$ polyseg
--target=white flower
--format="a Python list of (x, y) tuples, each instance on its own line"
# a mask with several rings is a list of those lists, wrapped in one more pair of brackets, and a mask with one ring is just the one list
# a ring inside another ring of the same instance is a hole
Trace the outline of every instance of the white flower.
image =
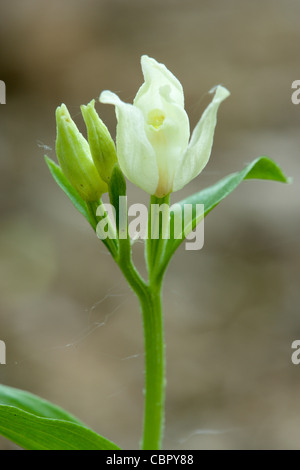
[(129, 180), (150, 194), (162, 197), (170, 193), (181, 189), (201, 172), (208, 162), (212, 146), (217, 113), (220, 103), (230, 94), (226, 88), (218, 86), (213, 90), (214, 96), (195, 128), (190, 139), (189, 119), (184, 109), (184, 98), (182, 86), (175, 76), (162, 64), (143, 54), (141, 61), (142, 68), (145, 81), (138, 91), (133, 104), (124, 103), (117, 95), (107, 90), (103, 91), (100, 96), (100, 102), (115, 105), (118, 124), (116, 140), (118, 161), (122, 171)]

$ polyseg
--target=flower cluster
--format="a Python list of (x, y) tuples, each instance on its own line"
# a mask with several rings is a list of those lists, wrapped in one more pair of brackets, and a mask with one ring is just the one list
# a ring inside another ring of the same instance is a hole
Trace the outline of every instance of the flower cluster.
[(98, 201), (102, 193), (107, 191), (114, 165), (118, 163), (125, 176), (133, 183), (151, 195), (161, 198), (184, 187), (204, 169), (210, 157), (217, 118), (217, 112), (221, 102), (229, 96), (228, 90), (222, 86), (218, 86), (211, 90), (213, 97), (190, 137), (190, 128), (188, 116), (184, 108), (184, 96), (182, 86), (175, 76), (162, 64), (145, 55), (141, 59), (144, 81), (137, 93), (133, 104), (125, 103), (115, 94), (107, 90), (103, 91), (100, 96), (100, 102), (115, 105), (117, 121), (116, 147), (106, 127), (94, 109), (94, 101), (81, 108), (87, 129), (88, 141), (83, 137), (72, 120), (65, 105), (60, 106), (56, 111), (57, 131), (56, 152), (61, 167), (65, 175), (84, 200), (89, 201)]

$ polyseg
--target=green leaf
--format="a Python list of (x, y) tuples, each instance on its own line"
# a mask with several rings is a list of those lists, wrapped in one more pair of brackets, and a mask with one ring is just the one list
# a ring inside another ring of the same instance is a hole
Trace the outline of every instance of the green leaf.
[(48, 167), (54, 179), (59, 186), (65, 193), (69, 198), (75, 207), (88, 221), (94, 229), (94, 222), (91, 217), (87, 207), (86, 202), (82, 199), (74, 188), (70, 183), (64, 174), (61, 168), (52, 160), (49, 157), (45, 156), (45, 160)]
[(109, 186), (109, 193), (110, 203), (114, 206), (115, 210), (116, 218), (116, 226), (118, 235), (119, 235), (120, 217), (120, 210), (119, 212), (120, 207), (119, 202), (120, 204), (119, 196), (126, 196), (126, 182), (124, 176), (119, 167), (117, 163), (114, 167), (111, 177), (111, 180)]
[(83, 425), (77, 418), (58, 406), (27, 391), (22, 390), (4, 385), (0, 384), (0, 405), (4, 405), (13, 406), (37, 416), (48, 418), (59, 419), (72, 422)]
[(117, 450), (119, 449), (115, 444), (100, 436), (93, 431), (85, 427), (73, 422), (49, 418), (43, 418), (27, 412), (14, 406), (0, 405), (0, 433), (5, 437), (11, 440), (21, 447), (27, 450)]
[[(193, 216), (192, 221), (188, 227), (182, 227), (182, 231), (177, 238), (171, 236), (167, 243), (165, 250), (164, 257), (161, 269), (164, 270), (174, 252), (186, 237), (208, 213), (233, 191), (237, 188), (242, 181), (250, 179), (261, 179), (287, 183), (292, 181), (284, 176), (280, 168), (268, 157), (263, 156), (258, 158), (246, 166), (242, 171), (231, 174), (227, 176), (215, 184), (203, 190), (188, 197), (176, 204), (176, 208), (174, 212), (171, 211), (170, 220), (171, 235), (174, 224), (174, 213), (176, 216), (177, 210), (181, 211), (183, 217), (184, 205), (189, 204), (193, 206)], [(196, 215), (196, 204), (204, 204), (204, 212)]]

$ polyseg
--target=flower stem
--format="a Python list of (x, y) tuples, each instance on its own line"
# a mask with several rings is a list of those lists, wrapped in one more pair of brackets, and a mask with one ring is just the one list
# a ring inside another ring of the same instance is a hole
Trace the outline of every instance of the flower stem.
[(145, 347), (145, 395), (144, 428), (143, 439), (141, 446), (143, 450), (158, 450), (161, 448), (164, 426), (165, 381), (165, 350), (161, 292), (161, 284), (159, 285), (149, 285), (148, 294), (140, 299), (143, 319), (143, 323)]
[[(97, 216), (97, 208), (101, 206), (104, 208), (104, 214), (105, 212), (105, 208), (101, 199), (99, 201), (91, 202), (86, 202), (87, 209), (90, 217), (90, 222), (95, 232), (97, 233), (97, 225), (101, 218)], [(107, 218), (107, 223), (109, 226), (109, 230), (110, 236), (101, 240), (106, 246), (110, 252), (114, 259), (116, 259), (118, 249), (116, 240), (115, 231), (112, 225)]]
[(155, 281), (147, 283), (142, 279), (132, 263), (130, 245), (124, 240), (120, 240), (120, 254), (118, 263), (124, 276), (139, 299), (142, 315), (144, 335), (145, 355), (145, 386), (144, 423), (143, 438), (141, 444), (142, 449), (153, 450), (158, 450), (161, 448), (164, 426), (165, 381), (165, 352), (164, 335), (161, 292), (162, 290), (162, 281)]
[[(170, 195), (167, 195), (162, 198), (158, 198), (155, 196), (151, 196), (149, 209), (148, 230), (148, 235), (145, 246), (146, 250), (145, 255), (150, 282), (153, 280), (158, 281), (157, 273), (159, 269), (164, 252), (166, 243), (169, 233), (169, 211)], [(153, 209), (155, 206), (157, 209)]]
[[(129, 235), (127, 229), (127, 237), (118, 239), (119, 246), (118, 255), (116, 260), (124, 276), (139, 299), (142, 315), (144, 335), (145, 357), (145, 387), (144, 424), (143, 435), (141, 446), (142, 450), (157, 450), (161, 449), (164, 426), (165, 384), (165, 350), (162, 305), (162, 284), (163, 276), (156, 276), (153, 268), (161, 258), (164, 241), (161, 236), (163, 232), (163, 224), (158, 226), (159, 239), (155, 240), (148, 239), (147, 263), (149, 278), (147, 284), (139, 274), (132, 261), (132, 255)], [(157, 201), (158, 203), (169, 202), (168, 198)]]

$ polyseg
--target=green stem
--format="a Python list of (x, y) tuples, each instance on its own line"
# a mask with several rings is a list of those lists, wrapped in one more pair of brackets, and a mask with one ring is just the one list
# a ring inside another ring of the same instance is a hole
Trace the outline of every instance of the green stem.
[[(170, 195), (166, 195), (165, 197), (159, 198), (155, 196), (151, 196), (149, 209), (148, 232), (148, 236), (146, 244), (146, 257), (149, 276), (150, 281), (155, 279), (158, 280), (156, 275), (159, 270), (159, 267), (162, 259), (169, 234), (169, 211)], [(162, 210), (164, 206), (168, 210), (166, 211)], [(157, 211), (153, 209), (156, 205)], [(153, 236), (158, 236), (158, 238), (153, 238)]]
[[(116, 259), (118, 250), (116, 238), (115, 231), (109, 219), (107, 219), (107, 223), (109, 224), (109, 232), (111, 236), (109, 236), (105, 239), (102, 239), (102, 241), (106, 246), (112, 255), (114, 259)], [(96, 232), (97, 230), (97, 225), (99, 221), (103, 218), (96, 215), (97, 209), (101, 204), (104, 208), (104, 206), (101, 200), (100, 201), (90, 202), (86, 202), (86, 205), (90, 216), (90, 220), (92, 227)]]
[(161, 289), (161, 284), (153, 286), (147, 286), (135, 270), (131, 268), (127, 265), (126, 269), (122, 268), (123, 273), (129, 283), (136, 293), (139, 299), (142, 313), (144, 337), (145, 357), (145, 386), (144, 393), (145, 397), (144, 412), (143, 438), (141, 444), (142, 450), (157, 450), (161, 449), (164, 428), (165, 386), (165, 349)]
[(132, 262), (131, 253), (131, 247), (128, 239), (119, 239), (119, 252), (118, 263), (124, 276), (139, 299), (142, 313), (144, 335), (145, 351), (145, 391), (144, 422), (143, 439), (141, 445), (142, 449), (153, 450), (160, 450), (163, 435), (164, 421), (165, 383), (165, 360), (164, 349), (165, 351), (162, 305), (161, 295), (162, 285), (161, 281), (153, 281), (148, 284), (142, 279)]
[[(165, 383), (165, 350), (162, 305), (161, 293), (162, 289), (162, 276), (155, 276), (155, 267), (163, 255), (165, 242), (162, 238), (164, 231), (164, 224), (160, 223), (158, 217), (159, 233), (159, 238), (153, 241), (150, 236), (147, 241), (148, 245), (146, 249), (149, 280), (148, 284), (144, 281), (136, 269), (132, 261), (131, 246), (128, 231), (128, 222), (127, 225), (127, 237), (118, 239), (118, 254), (117, 261), (124, 276), (139, 299), (142, 313), (144, 335), (145, 351), (145, 391), (144, 420), (143, 438), (141, 444), (142, 450), (157, 450), (161, 449), (164, 425)], [(152, 197), (151, 201), (160, 204), (169, 202), (169, 196), (159, 200)]]
[(161, 449), (164, 427), (165, 382), (165, 350), (161, 292), (161, 285), (149, 286), (147, 295), (141, 298), (140, 301), (142, 311), (145, 347), (145, 399), (143, 440), (141, 444), (143, 450), (157, 450)]

